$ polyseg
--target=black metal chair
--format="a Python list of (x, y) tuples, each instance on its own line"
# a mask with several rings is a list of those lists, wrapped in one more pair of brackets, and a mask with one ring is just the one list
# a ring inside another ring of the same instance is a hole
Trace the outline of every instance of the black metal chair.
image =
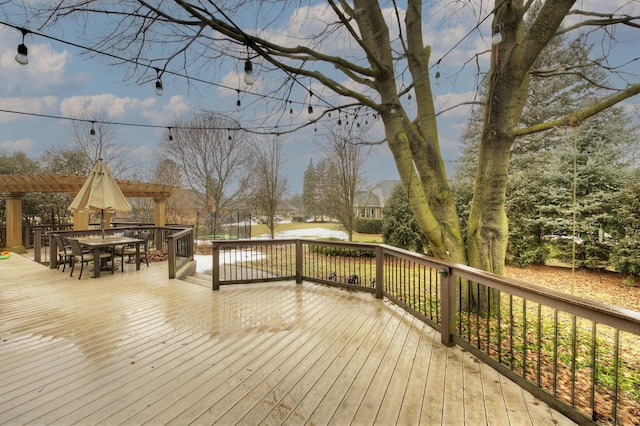
[(66, 264), (71, 264), (73, 255), (71, 252), (70, 246), (67, 241), (60, 236), (54, 234), (53, 237), (56, 243), (57, 249), (57, 262), (56, 267), (58, 270), (61, 263), (63, 267), (62, 272), (65, 272)]
[(70, 239), (69, 242), (73, 256), (71, 260), (71, 271), (70, 276), (72, 276), (76, 263), (80, 261), (81, 267), (80, 274), (78, 278), (79, 280), (81, 278), (83, 270), (83, 265), (92, 261), (94, 262), (94, 268), (100, 268), (103, 259), (111, 259), (111, 273), (114, 274), (114, 264), (113, 260), (114, 256), (112, 252), (100, 252), (98, 258), (95, 260), (93, 251), (87, 252), (83, 251), (80, 244), (77, 240)]
[[(143, 241), (140, 244), (140, 259), (145, 261), (146, 265), (149, 266), (149, 246), (150, 232), (139, 232), (137, 237)], [(135, 245), (125, 245), (116, 247), (115, 254), (121, 256), (121, 271), (124, 272), (124, 257), (127, 256), (128, 258), (128, 262), (131, 262), (132, 257), (136, 255)]]

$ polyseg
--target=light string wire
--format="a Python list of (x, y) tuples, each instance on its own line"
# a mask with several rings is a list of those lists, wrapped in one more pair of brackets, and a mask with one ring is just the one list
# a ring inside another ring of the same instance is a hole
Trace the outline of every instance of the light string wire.
[[(124, 62), (130, 63), (140, 67), (158, 69), (150, 65), (153, 60), (148, 60), (149, 64), (126, 58), (106, 52), (65, 40), (39, 32), (34, 31), (0, 20), (0, 24), (21, 31), (25, 31), (28, 33), (63, 44), (115, 59)], [(256, 93), (232, 87), (195, 77), (185, 75), (174, 71), (163, 69), (162, 74), (167, 74), (210, 85), (235, 92), (239, 91), (244, 94), (252, 95), (257, 97), (280, 101), (285, 99), (269, 95)], [(305, 102), (295, 101), (291, 102), (304, 106)]]
[[(152, 61), (148, 60), (149, 64), (140, 62), (65, 40), (57, 37), (34, 31), (0, 20), (0, 24), (20, 31), (36, 35), (43, 38), (108, 57), (139, 66), (149, 68)], [(165, 69), (161, 72), (171, 75), (229, 90), (262, 98), (274, 100), (290, 104), (306, 105), (304, 101), (294, 101), (269, 95), (255, 93), (232, 87)], [(506, 0), (503, 0), (497, 5), (491, 11), (458, 41), (424, 73), (417, 78), (395, 97), (397, 101), (412, 89), (416, 82), (425, 77), (432, 68), (438, 65), (450, 54), (467, 38), (481, 26)], [(91, 123), (95, 120), (19, 111), (0, 109), (0, 112), (38, 117)], [(165, 129), (170, 127), (174, 129), (201, 129), (203, 128), (144, 124), (109, 121), (101, 121), (99, 123), (133, 127)], [(268, 55), (252, 42), (251, 38), (214, 4), (217, 10), (250, 42), (252, 48), (268, 60)], [(242, 126), (241, 130), (256, 134), (280, 134), (281, 126), (277, 126), (268, 131), (266, 127), (246, 127)], [(310, 90), (287, 70), (283, 70), (292, 80), (308, 91)], [(281, 127), (290, 127), (294, 130), (307, 126), (308, 123), (300, 125), (286, 125)], [(345, 107), (335, 107), (314, 93), (320, 99), (335, 110), (345, 109)], [(207, 129), (218, 129), (209, 127)], [(353, 115), (358, 116), (357, 112)]]

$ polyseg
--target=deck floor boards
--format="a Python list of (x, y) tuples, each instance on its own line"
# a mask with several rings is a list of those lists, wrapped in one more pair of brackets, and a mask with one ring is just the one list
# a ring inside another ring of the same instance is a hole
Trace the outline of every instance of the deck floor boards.
[(443, 347), (438, 333), (388, 301), (341, 289), (307, 283), (300, 285), (291, 282), (225, 286), (217, 293), (198, 283), (167, 279), (167, 266), (161, 262), (93, 279), (87, 272), (82, 279), (38, 265), (15, 253), (0, 265), (0, 425), (52, 424), (109, 425), (263, 424), (448, 425), (510, 425), (574, 424), (468, 353), (454, 347)]

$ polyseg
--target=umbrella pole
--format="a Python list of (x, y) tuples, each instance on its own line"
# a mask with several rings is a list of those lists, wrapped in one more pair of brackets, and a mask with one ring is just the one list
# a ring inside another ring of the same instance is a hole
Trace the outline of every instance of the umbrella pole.
[(101, 231), (102, 239), (106, 238), (105, 237), (105, 224), (104, 209), (101, 209)]

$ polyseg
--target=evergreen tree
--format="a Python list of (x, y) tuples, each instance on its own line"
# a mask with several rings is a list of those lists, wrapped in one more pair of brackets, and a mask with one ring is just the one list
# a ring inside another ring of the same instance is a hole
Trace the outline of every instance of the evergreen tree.
[[(549, 253), (549, 244), (555, 245), (564, 261), (571, 260), (573, 224), (572, 196), (573, 174), (573, 132), (571, 128), (563, 128), (530, 135), (517, 139), (512, 148), (505, 208), (509, 221), (509, 237), (507, 249), (507, 262), (521, 266), (544, 262)], [(606, 258), (607, 244), (593, 242), (602, 227), (610, 227), (613, 219), (605, 208), (612, 194), (621, 184), (620, 177), (624, 176), (624, 153), (632, 143), (621, 109), (611, 109), (575, 127), (579, 138), (578, 167), (578, 232), (583, 240), (590, 240), (578, 248), (578, 264), (594, 266)], [(583, 77), (595, 80), (603, 80), (599, 72), (586, 67), (578, 73), (564, 68), (566, 63), (588, 63), (589, 46), (581, 39), (568, 43), (559, 38), (548, 45), (532, 70), (529, 99), (533, 101), (527, 104), (522, 119), (522, 126), (532, 126), (562, 116), (568, 105), (575, 107), (583, 105), (585, 99), (597, 95), (585, 89)], [(459, 211), (466, 214), (471, 199), (481, 120), (480, 111), (473, 111), (462, 139), (464, 146), (463, 153), (454, 184)]]
[(312, 158), (308, 166), (303, 175), (303, 182), (302, 203), (303, 209), (302, 211), (303, 217), (308, 218), (316, 215), (316, 174)]
[(614, 241), (611, 259), (612, 265), (620, 272), (629, 276), (625, 281), (630, 285), (636, 286), (636, 280), (640, 275), (640, 170), (636, 169), (618, 195), (616, 202), (619, 225), (616, 232), (611, 233)]
[[(563, 261), (572, 262), (575, 247), (575, 262), (577, 266), (595, 267), (605, 266), (611, 250), (611, 241), (603, 235), (616, 232), (619, 220), (616, 210), (616, 198), (623, 187), (629, 171), (624, 158), (629, 146), (633, 143), (632, 134), (625, 124), (628, 120), (622, 109), (613, 108), (567, 132), (563, 143), (557, 146), (542, 177), (543, 188), (549, 188), (540, 202), (541, 217), (545, 219), (543, 226), (552, 235), (551, 242), (558, 251), (557, 256)], [(575, 201), (573, 192), (575, 178)], [(574, 228), (576, 244), (574, 248)]]
[(420, 229), (410, 209), (408, 199), (402, 186), (398, 185), (394, 189), (387, 200), (383, 209), (382, 228), (382, 235), (384, 243), (397, 247), (421, 253), (425, 253), (428, 249), (428, 241)]

